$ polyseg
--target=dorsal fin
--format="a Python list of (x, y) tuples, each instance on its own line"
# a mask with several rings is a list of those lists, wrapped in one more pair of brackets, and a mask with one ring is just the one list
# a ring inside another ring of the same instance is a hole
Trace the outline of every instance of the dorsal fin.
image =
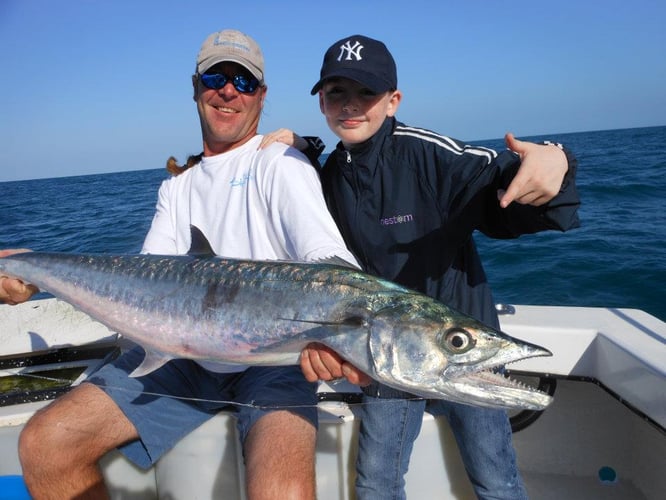
[(192, 255), (202, 257), (213, 257), (215, 254), (211, 247), (210, 243), (200, 229), (193, 225), (190, 225), (191, 239), (191, 245), (187, 255)]

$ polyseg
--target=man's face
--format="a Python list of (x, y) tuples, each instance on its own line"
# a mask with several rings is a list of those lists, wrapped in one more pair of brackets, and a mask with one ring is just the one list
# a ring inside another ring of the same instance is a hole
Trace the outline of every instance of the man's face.
[(241, 75), (247, 78), (252, 78), (251, 73), (241, 65), (230, 62), (222, 62), (209, 69), (206, 74), (216, 73), (225, 75), (228, 80), (224, 86), (218, 89), (212, 89), (205, 86), (199, 78), (193, 78), (194, 92), (194, 100), (196, 101), (200, 120), (204, 145), (204, 156), (211, 156), (228, 151), (243, 144), (256, 135), (267, 87), (260, 86), (250, 93), (242, 93), (234, 87), (233, 80), (234, 76)]
[(345, 78), (332, 78), (326, 81), (319, 92), (320, 109), (325, 116), (328, 126), (340, 139), (347, 148), (366, 141), (378, 131), (386, 117), (395, 116), (401, 97), (400, 90), (388, 91), (381, 94), (376, 94), (358, 82)]

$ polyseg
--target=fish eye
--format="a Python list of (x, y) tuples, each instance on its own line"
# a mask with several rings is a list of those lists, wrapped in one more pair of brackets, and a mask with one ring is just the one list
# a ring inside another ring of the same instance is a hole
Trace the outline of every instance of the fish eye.
[(444, 347), (451, 352), (458, 354), (464, 353), (473, 348), (476, 343), (470, 333), (465, 330), (457, 328), (448, 329), (444, 334)]

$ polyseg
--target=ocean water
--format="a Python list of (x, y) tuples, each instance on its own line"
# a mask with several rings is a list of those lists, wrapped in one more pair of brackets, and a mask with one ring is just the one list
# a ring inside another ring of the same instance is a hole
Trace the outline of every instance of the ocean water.
[[(523, 236), (514, 240), (492, 240), (479, 235), (475, 236), (496, 300), (503, 303), (543, 305), (565, 305), (638, 308), (666, 321), (666, 135), (666, 126), (565, 134), (527, 138), (531, 140), (549, 139), (562, 142), (575, 153), (579, 161), (577, 181), (583, 204), (580, 210), (581, 228), (564, 233), (552, 232)], [(45, 251), (119, 253), (137, 253), (152, 219), (158, 187), (168, 174), (164, 169), (115, 173), (0, 183), (0, 248), (26, 248)], [(498, 149), (504, 148), (503, 140), (477, 142)]]

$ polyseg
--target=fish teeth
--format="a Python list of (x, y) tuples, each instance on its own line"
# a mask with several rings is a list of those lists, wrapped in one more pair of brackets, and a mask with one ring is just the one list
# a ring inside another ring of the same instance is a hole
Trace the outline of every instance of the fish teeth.
[(489, 369), (479, 372), (470, 376), (476, 379), (490, 383), (497, 386), (510, 387), (537, 393), (543, 393), (543, 392), (534, 387), (516, 379), (510, 377), (509, 375), (497, 373)]

